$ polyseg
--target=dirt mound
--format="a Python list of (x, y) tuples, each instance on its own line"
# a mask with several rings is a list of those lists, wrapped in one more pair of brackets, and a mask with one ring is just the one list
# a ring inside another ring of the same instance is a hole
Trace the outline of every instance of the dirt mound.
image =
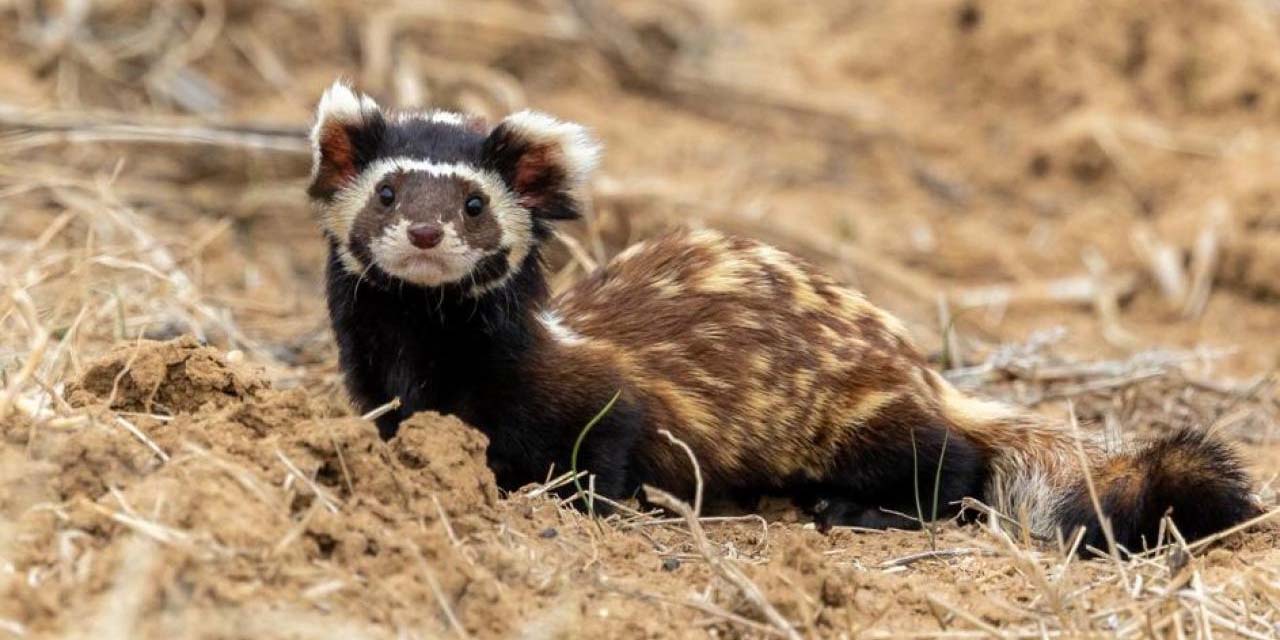
[(120, 346), (91, 364), (81, 378), (70, 385), (68, 396), (72, 403), (80, 405), (102, 402), (114, 409), (149, 413), (156, 410), (173, 413), (194, 411), (208, 404), (225, 406), (252, 395), (266, 386), (261, 375), (243, 365), (230, 363), (226, 356), (214, 348), (201, 346), (194, 337), (185, 336), (168, 342), (140, 341), (135, 344)]
[[(458, 420), (428, 413), (412, 417), (392, 443), (382, 443), (373, 424), (356, 418), (316, 418), (303, 391), (274, 391), (262, 378), (188, 337), (168, 342), (144, 342), (118, 348), (91, 366), (72, 386), (75, 403), (86, 408), (85, 419), (70, 428), (33, 430), (20, 420), (5, 425), (4, 482), (0, 505), (20, 546), (1, 550), (16, 567), (47, 566), (47, 573), (4, 584), (0, 617), (22, 620), (33, 630), (60, 634), (129, 627), (141, 619), (148, 635), (164, 637), (185, 625), (226, 626), (228, 603), (313, 602), (380, 625), (442, 625), (448, 621), (434, 608), (422, 609), (410, 619), (395, 618), (403, 603), (448, 598), (458, 622), (474, 632), (500, 632), (509, 623), (495, 579), (453, 550), (458, 538), (494, 521), (498, 490), (485, 463), (486, 438)], [(369, 576), (378, 576), (383, 607), (372, 604), (360, 584)], [(178, 415), (137, 414), (126, 411), (170, 410)], [(65, 505), (53, 511), (36, 508), (41, 503)]]

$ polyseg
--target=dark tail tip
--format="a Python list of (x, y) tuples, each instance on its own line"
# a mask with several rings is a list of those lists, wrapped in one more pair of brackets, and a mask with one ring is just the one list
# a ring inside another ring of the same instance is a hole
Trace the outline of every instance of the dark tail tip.
[[(1250, 496), (1251, 481), (1239, 458), (1229, 445), (1198, 430), (1181, 429), (1152, 441), (1136, 451), (1111, 458), (1093, 472), (1093, 479), (1104, 514), (1110, 522), (1117, 544), (1129, 552), (1138, 552), (1157, 543), (1162, 518), (1169, 515), (1180, 533), (1189, 542), (1219, 532), (1259, 514), (1261, 509)], [(1080, 549), (1094, 548), (1106, 552), (1108, 546), (1083, 480), (1060, 506), (1060, 523), (1065, 536), (1070, 536), (1082, 527), (1086, 530)]]

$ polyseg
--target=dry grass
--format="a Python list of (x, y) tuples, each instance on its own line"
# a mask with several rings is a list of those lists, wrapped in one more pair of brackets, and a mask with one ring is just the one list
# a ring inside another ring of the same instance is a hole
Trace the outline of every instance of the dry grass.
[[(1280, 558), (1275, 554), (1277, 377), (1268, 370), (1234, 382), (1219, 375), (1223, 349), (1143, 349), (1124, 301), (1151, 293), (1182, 323), (1205, 317), (1230, 240), (1231, 208), (1215, 207), (1184, 247), (1147, 228), (1120, 240), (1136, 249), (1128, 262), (1081, 250), (1070, 267), (991, 285), (957, 284), (875, 243), (751, 214), (738, 200), (708, 200), (678, 178), (644, 180), (617, 166), (596, 185), (598, 217), (564, 234), (555, 282), (560, 287), (680, 213), (697, 207), (702, 222), (764, 238), (816, 260), (849, 281), (892, 290), (897, 309), (925, 319), (941, 315), (948, 375), (957, 385), (1023, 405), (1100, 426), (1114, 447), (1148, 431), (1193, 424), (1260, 449), (1259, 499), (1273, 508), (1238, 535), (1188, 544), (1171, 525), (1157, 547), (1131, 558), (1084, 562), (1071, 553), (1078, 539), (1044, 543), (1018, 537), (1015, 514), (989, 514), (983, 527), (942, 526), (934, 550), (920, 534), (840, 531), (826, 538), (786, 517), (703, 516), (702, 506), (655, 494), (678, 518), (622, 506), (602, 523), (585, 518), (555, 492), (586, 479), (567, 473), (515, 495), (476, 518), (438, 495), (421, 502), (384, 449), (391, 490), (375, 493), (357, 448), (330, 437), (339, 473), (329, 483), (304, 447), (268, 448), (266, 463), (223, 443), (156, 435), (194, 420), (163, 408), (129, 409), (74, 404), (68, 388), (109, 347), (188, 333), (219, 348), (228, 362), (260, 366), (277, 388), (300, 388), (316, 419), (345, 416), (316, 282), (323, 257), (300, 193), (309, 160), (301, 115), (335, 69), (304, 64), (311, 55), (343, 60), (362, 85), (401, 105), (440, 104), (496, 115), (525, 106), (533, 89), (507, 59), (527, 50), (549, 69), (635, 96), (665, 118), (692, 118), (707, 129), (813, 143), (832, 156), (884, 144), (891, 173), (953, 205), (971, 188), (939, 180), (922, 144), (876, 108), (856, 109), (782, 86), (771, 92), (699, 71), (700, 48), (716, 43), (713, 12), (670, 1), (665, 33), (637, 27), (635, 13), (590, 0), (366, 10), (336, 0), (309, 7), (208, 1), (69, 3), (52, 15), (23, 0), (0, 8), (21, 76), (44, 105), (0, 104), (0, 514), (0, 636), (482, 637), (497, 625), (533, 637), (570, 633), (808, 637), (1276, 637), (1280, 618)], [(1040, 310), (1036, 327), (1056, 325), (1059, 314), (1077, 313), (1115, 357), (1069, 357), (1050, 331), (1018, 343), (996, 328), (1002, 315), (1023, 306)], [(394, 573), (371, 573), (358, 560), (326, 556), (314, 540), (318, 522), (345, 534), (404, 542)], [(223, 479), (236, 504), (222, 524), (191, 507), (186, 521), (171, 519), (166, 506), (202, 496), (180, 482), (151, 495), (148, 482), (166, 475)], [(1142, 181), (1142, 163), (1123, 144), (1140, 130), (1147, 145), (1184, 148), (1190, 143), (1161, 128), (1123, 128), (1129, 135), (1091, 134), (1129, 181)], [(49, 474), (71, 475), (84, 466), (132, 469), (101, 495), (51, 493)], [(33, 442), (109, 434), (81, 459), (53, 458)], [(1234, 147), (1198, 144), (1196, 157), (1225, 157)], [(272, 104), (288, 115), (283, 126), (253, 113)], [(373, 511), (384, 518), (385, 534), (356, 526)], [(236, 410), (218, 407), (195, 420), (219, 420)], [(257, 100), (232, 109), (239, 90)]]

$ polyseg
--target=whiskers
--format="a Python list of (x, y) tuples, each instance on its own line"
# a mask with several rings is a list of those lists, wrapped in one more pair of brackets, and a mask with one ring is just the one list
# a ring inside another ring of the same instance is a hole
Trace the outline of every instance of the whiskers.
[(360, 286), (373, 266), (372, 261), (358, 274), (357, 281), (353, 287), (352, 296), (352, 303), (354, 306), (357, 302), (358, 294)]

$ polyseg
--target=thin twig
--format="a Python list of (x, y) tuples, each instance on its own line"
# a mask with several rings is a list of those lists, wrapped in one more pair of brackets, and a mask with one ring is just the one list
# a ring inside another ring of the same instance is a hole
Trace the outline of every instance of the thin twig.
[(369, 411), (361, 416), (361, 419), (367, 421), (374, 421), (384, 415), (401, 407), (401, 401), (399, 397), (395, 397), (390, 401)]
[(331, 512), (335, 513), (339, 511), (338, 507), (335, 500), (329, 496), (327, 491), (316, 483), (310, 478), (295, 466), (281, 450), (276, 449), (275, 453), (277, 458), (284, 464), (289, 472), (308, 487), (316, 498)]
[(994, 555), (994, 553), (985, 550), (974, 548), (962, 548), (931, 550), (912, 554), (883, 562), (877, 565), (876, 568), (883, 569), (911, 565), (924, 560), (941, 559), (946, 559), (976, 555)]
[(287, 129), (249, 124), (211, 124), (141, 116), (131, 113), (105, 112), (66, 112), (26, 109), (10, 104), (0, 104), (0, 126), (27, 133), (6, 136), (0, 144), (12, 150), (28, 149), (54, 144), (96, 142), (170, 144), (196, 144), (297, 154), (311, 153), (306, 132), (302, 129)]
[(1092, 466), (1085, 452), (1083, 444), (1084, 440), (1080, 430), (1073, 403), (1068, 402), (1069, 421), (1075, 445), (1075, 450), (1086, 487), (1100, 527), (1108, 544), (1110, 556), (1125, 584), (1129, 584), (1126, 570), (1120, 556), (1120, 549), (1116, 541), (1110, 520), (1104, 512), (1092, 476)]
[(793, 640), (799, 640), (801, 637), (794, 627), (768, 600), (760, 589), (733, 563), (715, 550), (705, 535), (694, 511), (688, 504), (662, 490), (646, 485), (644, 489), (649, 500), (684, 517), (688, 526), (695, 545), (702, 557), (715, 572), (732, 585), (762, 614), (769, 623), (785, 636)]
[(167, 453), (161, 449), (158, 445), (135, 425), (118, 414), (115, 418), (116, 423), (122, 427), (156, 454), (162, 461), (167, 463), (170, 459)]

